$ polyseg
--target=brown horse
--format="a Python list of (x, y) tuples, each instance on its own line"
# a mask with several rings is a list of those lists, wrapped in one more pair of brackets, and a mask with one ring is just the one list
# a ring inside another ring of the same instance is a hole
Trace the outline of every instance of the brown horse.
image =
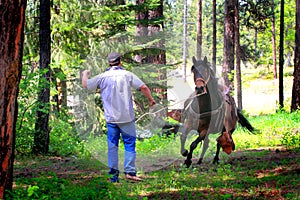
[[(206, 57), (202, 60), (196, 60), (193, 56), (193, 62), (192, 71), (194, 75), (195, 90), (189, 99), (185, 103), (184, 108), (181, 114), (181, 122), (183, 125), (178, 131), (182, 133), (180, 137), (181, 141), (181, 154), (187, 157), (184, 163), (188, 168), (191, 164), (192, 155), (194, 150), (201, 141), (204, 141), (201, 155), (197, 164), (201, 164), (205, 153), (208, 148), (209, 141), (208, 134), (213, 133), (221, 133), (217, 140), (217, 151), (213, 163), (218, 163), (220, 148), (222, 147), (225, 152), (229, 154), (236, 148), (232, 138), (232, 134), (236, 128), (237, 122), (241, 123), (241, 126), (247, 128), (251, 133), (255, 130), (249, 122), (237, 108), (233, 97), (226, 91), (226, 87), (218, 84), (218, 81), (213, 70), (208, 62)], [(192, 130), (198, 130), (198, 137), (191, 143), (189, 151), (185, 149), (185, 144), (188, 133)]]

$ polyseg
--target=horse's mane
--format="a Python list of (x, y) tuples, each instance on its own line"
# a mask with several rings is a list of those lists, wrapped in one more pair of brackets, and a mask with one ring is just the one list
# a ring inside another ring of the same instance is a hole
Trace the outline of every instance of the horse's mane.
[(217, 91), (218, 89), (218, 77), (217, 79), (216, 74), (215, 70), (214, 70), (209, 62), (201, 61), (208, 66), (209, 71), (210, 79), (212, 83), (211, 82), (212, 86), (212, 90)]

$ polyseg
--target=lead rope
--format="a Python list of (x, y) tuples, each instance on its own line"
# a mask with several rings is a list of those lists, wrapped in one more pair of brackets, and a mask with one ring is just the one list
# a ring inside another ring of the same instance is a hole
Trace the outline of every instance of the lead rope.
[[(149, 115), (155, 115), (155, 114), (160, 112), (165, 109), (169, 107), (168, 106), (164, 106), (166, 107), (163, 107), (160, 109), (154, 112), (149, 112), (145, 113), (138, 118), (135, 122), (138, 123), (144, 116)], [(171, 105), (170, 106), (170, 107), (176, 105), (185, 101), (189, 99), (191, 99), (202, 95), (205, 93), (199, 93), (201, 94), (197, 94), (189, 97), (178, 102)], [(192, 101), (188, 104), (187, 108), (188, 107), (190, 106)], [(152, 105), (154, 106), (157, 104)]]

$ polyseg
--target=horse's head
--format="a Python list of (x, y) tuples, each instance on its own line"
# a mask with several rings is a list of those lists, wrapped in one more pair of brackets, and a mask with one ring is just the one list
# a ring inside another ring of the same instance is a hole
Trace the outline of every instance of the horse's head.
[(194, 80), (197, 94), (203, 94), (207, 93), (207, 86), (212, 76), (214, 79), (215, 75), (214, 72), (210, 66), (209, 62), (208, 62), (206, 57), (204, 57), (204, 60), (196, 60), (196, 59), (193, 55), (192, 62), (193, 60), (193, 65), (191, 69), (194, 75)]
[(235, 144), (233, 140), (230, 132), (225, 131), (225, 132), (221, 133), (223, 134), (217, 138), (217, 142), (219, 143), (225, 153), (226, 152), (228, 155), (231, 154), (231, 152), (235, 150)]

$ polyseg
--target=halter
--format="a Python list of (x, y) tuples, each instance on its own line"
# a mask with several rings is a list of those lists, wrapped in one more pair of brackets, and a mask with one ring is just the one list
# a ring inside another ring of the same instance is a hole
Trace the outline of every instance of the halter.
[(207, 94), (207, 89), (206, 88), (208, 83), (210, 79), (210, 75), (211, 76), (210, 74), (207, 79), (207, 80), (202, 79), (204, 78), (197, 78), (195, 81), (196, 84), (198, 80), (199, 81), (202, 81), (204, 84), (203, 88), (204, 88), (202, 93), (201, 93), (196, 96), (200, 96), (206, 94)]

